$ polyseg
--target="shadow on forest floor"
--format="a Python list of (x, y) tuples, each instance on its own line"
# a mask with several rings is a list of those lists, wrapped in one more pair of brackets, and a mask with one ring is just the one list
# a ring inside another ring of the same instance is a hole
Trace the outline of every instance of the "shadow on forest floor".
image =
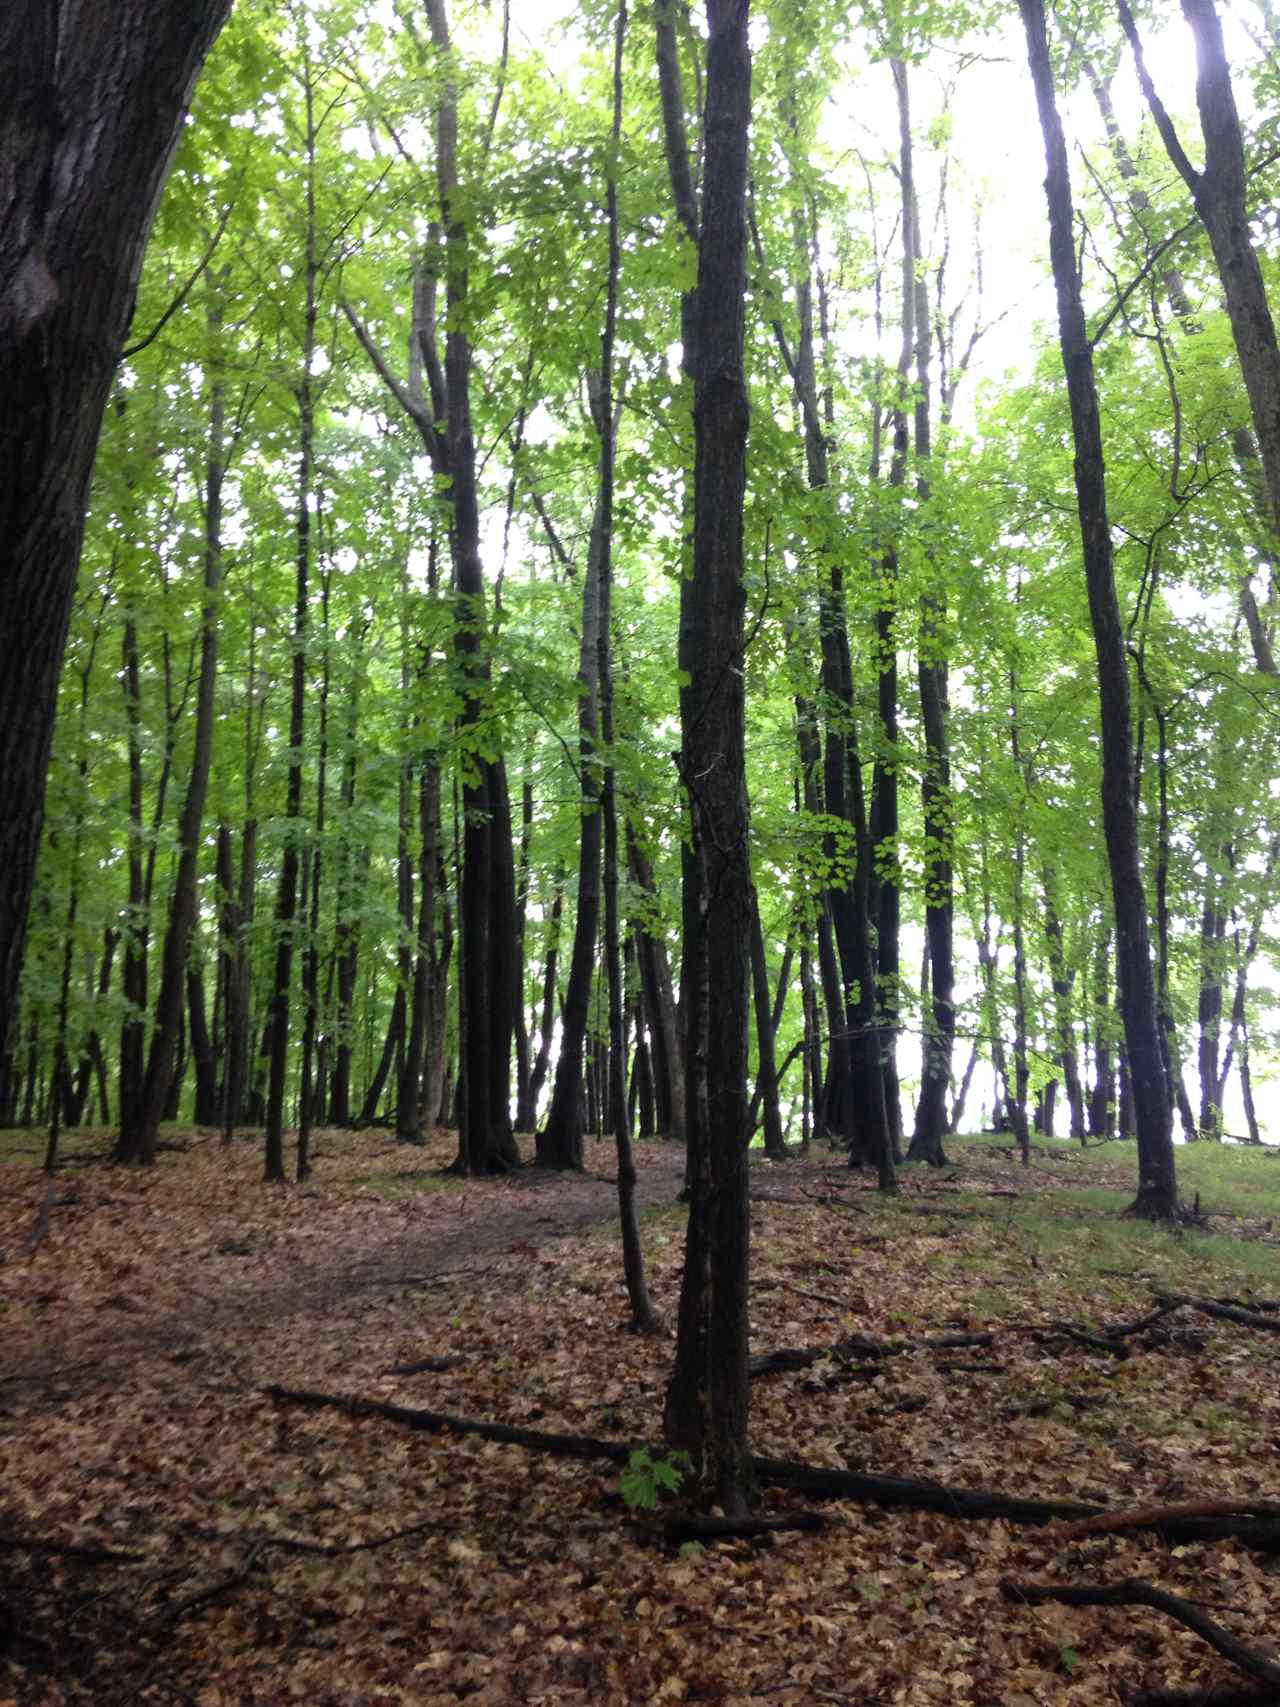
[[(588, 1145), (588, 1175), (435, 1182), (454, 1149), (447, 1134), (409, 1151), (381, 1133), (321, 1133), (316, 1179), (288, 1190), (261, 1186), (256, 1148), (184, 1133), (149, 1174), (85, 1164), (58, 1176), (43, 1239), (25, 1255), (45, 1194), (33, 1155), (0, 1152), (0, 1308), (5, 1331), (0, 1386), (0, 1703), (174, 1703), (534, 1703), (613, 1707), (672, 1701), (791, 1707), (812, 1703), (1103, 1703), (1129, 1684), (1202, 1685), (1237, 1681), (1194, 1638), (1147, 1611), (1013, 1606), (997, 1592), (1001, 1576), (1144, 1577), (1219, 1606), (1248, 1641), (1280, 1619), (1277, 1562), (1224, 1540), (1169, 1548), (1149, 1533), (1057, 1541), (1053, 1530), (838, 1503), (824, 1534), (667, 1551), (623, 1520), (614, 1471), (455, 1435), (413, 1435), (385, 1419), (274, 1406), (263, 1390), (273, 1382), (560, 1432), (656, 1441), (672, 1342), (625, 1335), (610, 1146)], [(1183, 1310), (1108, 1351), (1107, 1326), (1143, 1315), (1158, 1291), (1261, 1304), (1280, 1290), (1280, 1165), (1257, 1152), (1179, 1151), (1183, 1188), (1215, 1216), (1210, 1232), (1166, 1233), (1119, 1217), (1133, 1190), (1133, 1151), (1046, 1146), (1028, 1171), (985, 1141), (956, 1144), (953, 1168), (906, 1171), (902, 1199), (885, 1202), (826, 1151), (776, 1164), (753, 1154), (753, 1352), (812, 1347), (808, 1362), (754, 1382), (752, 1436), (756, 1452), (1038, 1498), (1112, 1505), (1258, 1498), (1275, 1480), (1280, 1434), (1275, 1334)], [(673, 1321), (682, 1252), (679, 1149), (639, 1144), (644, 1241), (657, 1308)], [(944, 1350), (943, 1340), (988, 1333), (986, 1349)], [(135, 1556), (111, 1560), (55, 1550), (77, 1546)], [(798, 1496), (774, 1492), (765, 1508), (785, 1514)], [(820, 1355), (843, 1340), (866, 1350)]]

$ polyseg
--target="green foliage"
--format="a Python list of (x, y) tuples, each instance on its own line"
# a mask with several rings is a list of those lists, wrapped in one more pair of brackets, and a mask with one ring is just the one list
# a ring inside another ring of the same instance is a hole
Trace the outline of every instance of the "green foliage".
[(620, 1492), (628, 1508), (634, 1510), (647, 1510), (655, 1508), (663, 1496), (678, 1492), (691, 1467), (691, 1460), (688, 1452), (678, 1451), (652, 1453), (642, 1446), (632, 1451), (620, 1478)]

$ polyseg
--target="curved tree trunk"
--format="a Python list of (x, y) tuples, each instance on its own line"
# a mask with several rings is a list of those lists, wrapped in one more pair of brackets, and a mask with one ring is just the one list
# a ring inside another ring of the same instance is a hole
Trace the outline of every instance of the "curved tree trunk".
[(1161, 1051), (1132, 778), (1132, 746), (1128, 668), (1116, 590), (1106, 503), (1101, 432), (1094, 372), (1075, 260), (1074, 217), (1066, 147), (1054, 93), (1042, 0), (1020, 0), (1046, 153), (1051, 257), (1058, 301), (1060, 340), (1073, 428), (1077, 502), (1100, 691), (1103, 820), (1111, 878), (1124, 1025), (1133, 1089), (1140, 1178), (1134, 1213), (1163, 1220), (1177, 1215), (1178, 1203), (1170, 1114)]

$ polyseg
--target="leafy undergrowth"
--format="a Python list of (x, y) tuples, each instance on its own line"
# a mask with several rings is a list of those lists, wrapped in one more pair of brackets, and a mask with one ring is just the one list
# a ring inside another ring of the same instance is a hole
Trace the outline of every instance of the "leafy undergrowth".
[[(261, 1389), (274, 1381), (557, 1431), (657, 1442), (671, 1342), (627, 1335), (610, 1188), (612, 1146), (589, 1148), (590, 1178), (441, 1182), (451, 1140), (404, 1150), (379, 1133), (322, 1133), (313, 1184), (265, 1189), (256, 1146), (185, 1133), (147, 1175), (95, 1163), (95, 1141), (72, 1142), (38, 1244), (45, 1190), (29, 1135), (11, 1135), (1, 1166), (0, 1535), (137, 1554), (106, 1562), (23, 1548), (0, 1550), (0, 1703), (423, 1703), (1014, 1704), (1119, 1702), (1129, 1688), (1243, 1682), (1195, 1637), (1154, 1612), (1018, 1606), (1000, 1597), (1001, 1578), (1087, 1583), (1139, 1576), (1195, 1600), (1261, 1651), (1280, 1618), (1280, 1560), (1227, 1541), (1170, 1548), (1147, 1534), (1055, 1540), (1054, 1531), (837, 1503), (824, 1533), (671, 1550), (620, 1504), (617, 1471), (457, 1436), (412, 1434), (388, 1421), (272, 1405)], [(1028, 1172), (991, 1144), (967, 1144), (940, 1173), (909, 1170), (900, 1201), (885, 1204), (828, 1154), (754, 1167), (754, 1350), (1001, 1329), (990, 1348), (908, 1353), (868, 1365), (832, 1358), (754, 1383), (752, 1435), (757, 1453), (1112, 1506), (1277, 1496), (1280, 1447), (1278, 1336), (1180, 1311), (1129, 1340), (1129, 1358), (1019, 1330), (1064, 1319), (1092, 1329), (1144, 1314), (1154, 1289), (1247, 1299), (1280, 1291), (1273, 1207), (1280, 1162), (1253, 1152), (1180, 1154), (1187, 1190), (1220, 1215), (1209, 1231), (1169, 1235), (1118, 1217), (1132, 1190), (1132, 1150), (1042, 1147)], [(683, 1236), (677, 1151), (640, 1145), (644, 1235), (655, 1302), (673, 1320)], [(782, 1512), (796, 1496), (770, 1494), (763, 1509)], [(429, 1357), (449, 1366), (393, 1375)]]

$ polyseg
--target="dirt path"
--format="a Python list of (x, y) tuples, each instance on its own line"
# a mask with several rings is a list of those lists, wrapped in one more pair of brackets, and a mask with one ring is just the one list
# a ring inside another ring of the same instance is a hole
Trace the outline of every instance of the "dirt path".
[[(28, 1168), (0, 1172), (1, 1246), (13, 1253), (0, 1271), (0, 1293), (6, 1304), (5, 1354), (0, 1365), (0, 1406), (57, 1404), (122, 1380), (138, 1362), (238, 1354), (248, 1346), (300, 1335), (318, 1318), (330, 1317), (361, 1298), (453, 1281), (504, 1266), (515, 1285), (541, 1247), (608, 1225), (618, 1214), (611, 1146), (592, 1146), (584, 1174), (551, 1174), (529, 1168), (500, 1179), (453, 1180), (440, 1174), (451, 1148), (443, 1136), (425, 1151), (394, 1146), (382, 1134), (324, 1134), (316, 1184), (282, 1190), (258, 1183), (256, 1157), (207, 1144), (167, 1157), (153, 1176), (140, 1176), (102, 1164), (63, 1174), (46, 1236), (28, 1263), (20, 1256), (26, 1229), (35, 1223), (43, 1190)], [(647, 1144), (639, 1148), (637, 1198), (641, 1212), (675, 1204), (683, 1182), (684, 1152), (679, 1145)], [(75, 1271), (98, 1271), (101, 1288), (70, 1283), (59, 1257), (74, 1247)], [(192, 1171), (201, 1172), (199, 1221), (191, 1221)]]

